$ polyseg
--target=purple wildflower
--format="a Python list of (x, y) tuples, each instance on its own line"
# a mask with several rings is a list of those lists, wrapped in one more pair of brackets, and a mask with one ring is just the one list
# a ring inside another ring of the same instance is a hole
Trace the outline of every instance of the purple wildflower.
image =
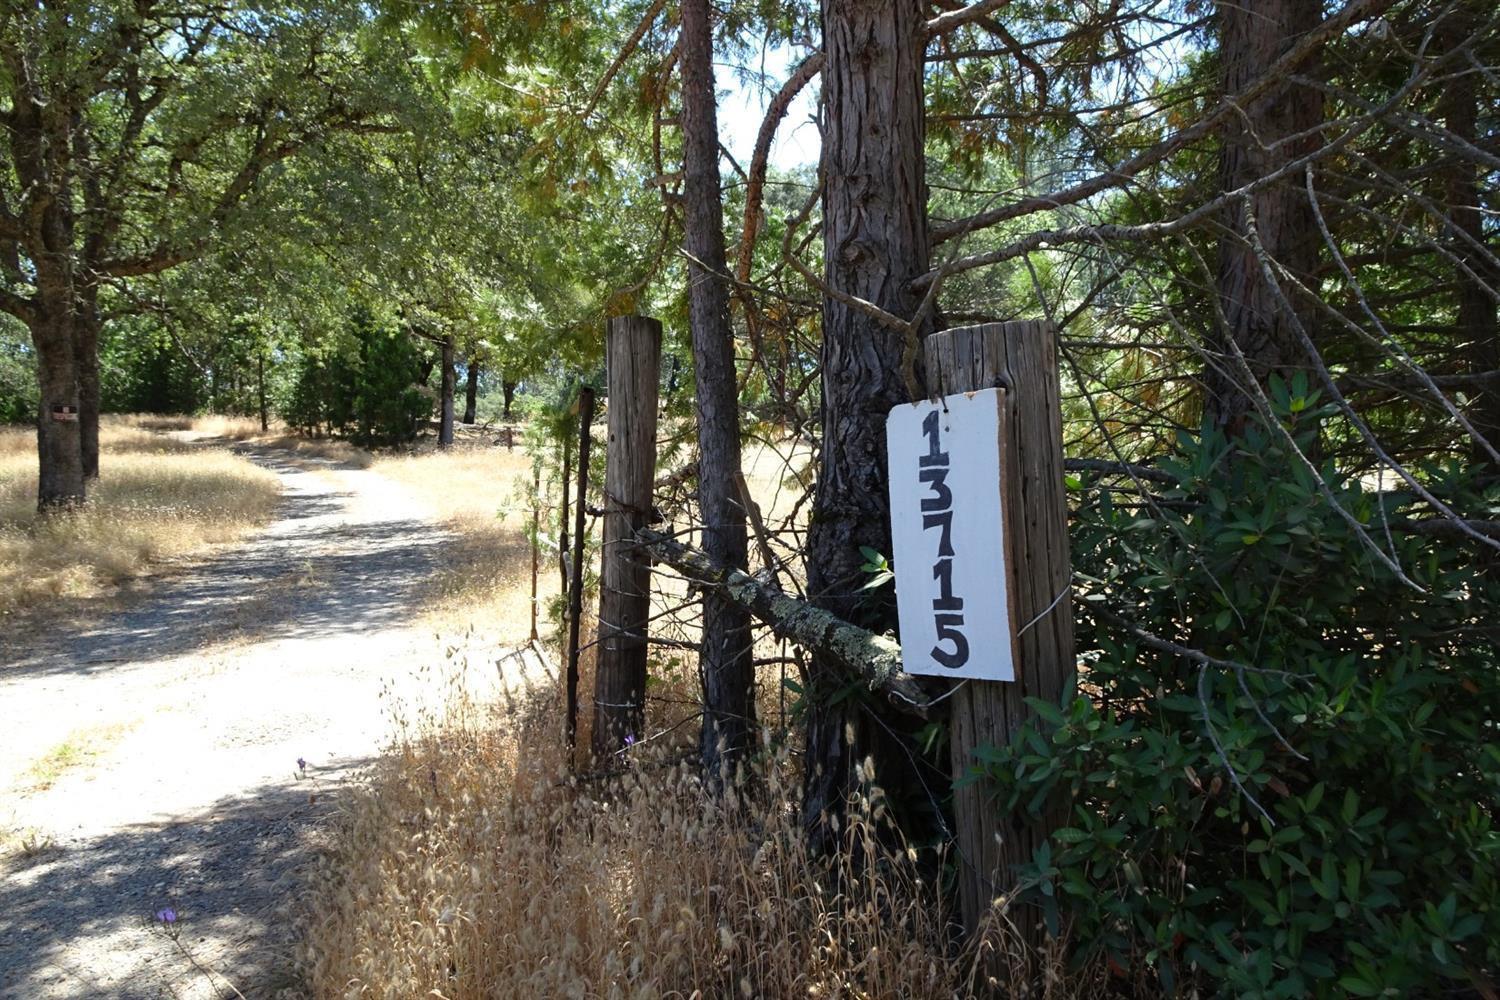
[(170, 907), (164, 907), (156, 912), (154, 915), (157, 921), (164, 924), (175, 924), (178, 919), (178, 915), (174, 908)]
[(627, 747), (635, 745), (636, 740), (633, 734), (627, 734), (625, 737), (625, 744)]
[(298, 767), (299, 771), (305, 771), (307, 764), (306, 760), (299, 756), (296, 762)]

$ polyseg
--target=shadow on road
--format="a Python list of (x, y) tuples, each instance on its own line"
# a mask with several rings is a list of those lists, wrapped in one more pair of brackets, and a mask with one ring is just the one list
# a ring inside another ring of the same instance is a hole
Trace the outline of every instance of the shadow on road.
[[(105, 996), (134, 1000), (174, 995), (167, 987), (205, 982), (151, 917), (167, 906), (175, 911), (180, 942), (205, 968), (228, 979), (248, 996), (266, 996), (287, 985), (300, 871), (313, 854), (306, 849), (331, 807), (326, 776), (299, 778), (290, 774), (287, 779), (220, 802), (194, 816), (156, 825), (145, 824), (16, 864), (0, 880), (0, 997)], [(98, 961), (107, 952), (128, 953), (137, 966), (130, 970)], [(214, 912), (205, 901), (235, 899), (231, 912)], [(368, 761), (345, 761), (338, 775), (363, 767)]]

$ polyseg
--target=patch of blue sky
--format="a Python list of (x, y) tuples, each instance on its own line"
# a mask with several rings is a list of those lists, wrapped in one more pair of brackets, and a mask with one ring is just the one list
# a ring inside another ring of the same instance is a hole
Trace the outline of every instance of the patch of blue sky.
[[(743, 169), (748, 169), (759, 130), (770, 102), (779, 88), (807, 53), (796, 47), (780, 45), (757, 54), (752, 65), (745, 67), (717, 64), (714, 70), (719, 93), (718, 123), (721, 142)], [(774, 169), (789, 170), (818, 163), (822, 141), (815, 121), (819, 81), (813, 80), (794, 100), (778, 129), (770, 150), (769, 163)]]

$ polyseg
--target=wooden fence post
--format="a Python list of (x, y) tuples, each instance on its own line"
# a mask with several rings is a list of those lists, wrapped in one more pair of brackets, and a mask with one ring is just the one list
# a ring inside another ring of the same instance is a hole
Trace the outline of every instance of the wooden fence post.
[[(926, 340), (927, 389), (937, 396), (1001, 386), (1006, 390), (1002, 443), (1005, 477), (1002, 501), (1006, 510), (1007, 583), (1014, 600), (1018, 641), (1014, 683), (968, 681), (951, 698), (951, 761), (955, 779), (963, 775), (974, 762), (974, 749), (985, 744), (1004, 746), (1031, 715), (1026, 697), (1056, 701), (1075, 671), (1059, 383), (1053, 331), (1049, 323), (1033, 321), (966, 326), (935, 333)], [(964, 925), (972, 933), (997, 897), (1007, 894), (1014, 883), (1014, 868), (1028, 860), (1057, 824), (1066, 803), (1055, 803), (1041, 822), (1027, 822), (1025, 815), (1002, 815), (981, 783), (955, 789), (956, 836), (961, 857), (959, 884)], [(1011, 909), (1011, 918), (1031, 945), (1043, 942), (1038, 913)]]
[[(575, 532), (571, 572), (565, 573), (568, 589), (567, 609), (568, 633), (566, 680), (566, 713), (565, 734), (571, 767), (577, 731), (580, 640), (580, 628), (583, 594), (583, 566), (586, 536), (586, 521), (591, 429), (594, 411), (594, 388), (584, 384), (579, 390), (576, 408), (579, 417), (578, 432), (578, 450), (579, 456)], [(566, 478), (564, 488), (564, 509), (568, 503)], [(564, 523), (563, 533), (565, 539), (567, 529)]]
[(604, 523), (592, 743), (596, 757), (616, 752), (629, 737), (640, 737), (643, 720), (647, 656), (646, 633), (650, 602), (650, 554), (634, 540), (636, 530), (647, 524), (655, 472), (658, 387), (662, 324), (648, 317), (626, 316), (610, 320), (606, 337), (608, 435), (604, 499)]

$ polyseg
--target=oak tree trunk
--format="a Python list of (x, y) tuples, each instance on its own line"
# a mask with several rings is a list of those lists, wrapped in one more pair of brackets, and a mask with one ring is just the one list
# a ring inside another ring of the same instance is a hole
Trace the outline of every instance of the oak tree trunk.
[(513, 403), (518, 387), (518, 383), (502, 378), (502, 397), (503, 403), (502, 416), (503, 420), (507, 421), (511, 420)]
[[(68, 164), (74, 145), (73, 130), (79, 118), (45, 99), (26, 74), (33, 65), (24, 59), (10, 66), (23, 72), (10, 74), (10, 107), (6, 119), (15, 177), (24, 190), (47, 193), (34, 204), (32, 242), (26, 247), (34, 272), (35, 293), (24, 318), (36, 351), (40, 397), (38, 417), (38, 510), (44, 513), (84, 502), (86, 478), (79, 410), (82, 404), (78, 322), (80, 290), (94, 287), (80, 275), (74, 250), (74, 190)], [(97, 408), (97, 356), (90, 358), (96, 412)], [(82, 334), (87, 348), (90, 334)], [(71, 419), (55, 419), (66, 413)]]
[(454, 437), (454, 401), (456, 382), (456, 374), (454, 364), (454, 337), (450, 334), (445, 337), (441, 345), (441, 360), (440, 421), (438, 443), (440, 448), (447, 448), (452, 444)]
[[(825, 133), (823, 139), (825, 280), (833, 288), (867, 300), (904, 319), (914, 316), (920, 303), (909, 283), (927, 270), (929, 255), (924, 167), (924, 4), (916, 0), (823, 0)], [(821, 453), (806, 546), (808, 593), (822, 606), (846, 621), (881, 633), (894, 621), (893, 602), (888, 591), (877, 597), (860, 590), (865, 581), (861, 545), (889, 554), (890, 536), (884, 425), (889, 408), (907, 399), (900, 367), (904, 334), (826, 295), (823, 302)], [(836, 664), (814, 656), (811, 675), (813, 688), (807, 720), (804, 820), (818, 848), (831, 847), (828, 819), (843, 811), (854, 761), (846, 727), (846, 701), (831, 705), (830, 696), (846, 682)]]
[(462, 422), (471, 426), (476, 422), (477, 400), (480, 368), (479, 362), (471, 357), (466, 364), (466, 385), (465, 408)]
[[(1219, 247), (1217, 292), (1225, 323), (1211, 346), (1214, 358), (1206, 375), (1205, 412), (1213, 423), (1235, 436), (1256, 404), (1251, 380), (1262, 385), (1273, 373), (1286, 377), (1308, 361), (1295, 329), (1299, 322), (1306, 326), (1308, 311), (1289, 287), (1281, 290), (1297, 312), (1290, 313), (1266, 277), (1250, 237), (1251, 222), (1265, 253), (1305, 284), (1311, 284), (1319, 252), (1319, 233), (1300, 173), (1295, 173), (1228, 205)], [(1321, 94), (1310, 87), (1288, 83), (1251, 102), (1226, 125), (1220, 164), (1221, 188), (1227, 192), (1270, 174), (1315, 148), (1321, 140), (1317, 134), (1306, 134), (1320, 123), (1324, 112)], [(1321, 5), (1303, 0), (1263, 0), (1250, 4), (1219, 0), (1223, 94), (1236, 94), (1263, 76), (1287, 49), (1321, 22)], [(1316, 67), (1303, 65), (1299, 71), (1314, 76)]]
[(79, 376), (72, 325), (73, 310), (64, 301), (54, 310), (44, 310), (30, 330), (37, 354), (40, 400), (37, 429), (39, 467), (38, 510), (44, 513), (81, 504), (86, 496), (80, 421), (57, 419), (66, 407), (76, 416), (79, 405)]
[[(699, 461), (698, 494), (704, 551), (721, 565), (744, 569), (747, 558), (746, 518), (734, 495), (734, 481), (741, 468), (739, 416), (726, 272), (713, 67), (711, 15), (708, 0), (682, 0), (681, 15), (682, 124), (684, 139), (683, 227), (688, 263), (689, 319), (695, 367)], [(753, 743), (756, 725), (749, 612), (713, 590), (704, 591), (700, 658), (704, 711), (701, 739), (702, 763), (711, 780), (722, 780)]]

